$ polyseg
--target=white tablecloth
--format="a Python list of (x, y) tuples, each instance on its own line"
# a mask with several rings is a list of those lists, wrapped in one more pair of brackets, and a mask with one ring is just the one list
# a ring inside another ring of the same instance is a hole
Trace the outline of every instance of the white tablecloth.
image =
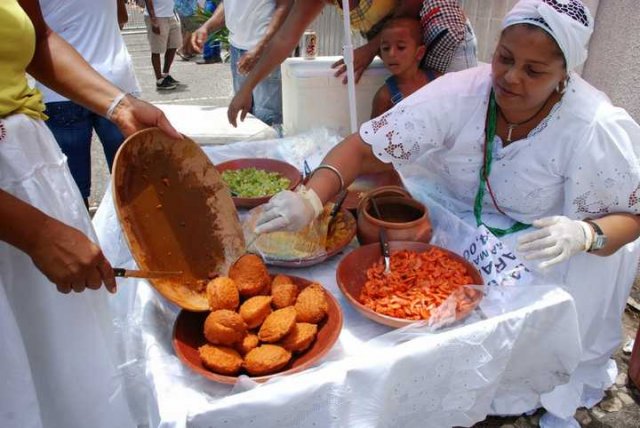
[[(192, 372), (179, 361), (171, 346), (172, 326), (179, 309), (166, 301), (143, 280), (120, 280), (118, 293), (112, 301), (121, 349), (121, 371), (127, 382), (129, 398), (138, 421), (152, 426), (235, 427), (429, 427), (470, 426), (490, 413), (522, 413), (538, 406), (539, 394), (565, 382), (578, 363), (581, 352), (576, 312), (571, 296), (560, 288), (552, 285), (490, 288), (478, 310), (462, 323), (437, 332), (430, 332), (423, 328), (388, 329), (359, 315), (342, 296), (336, 284), (335, 271), (342, 254), (320, 265), (298, 270), (271, 269), (319, 281), (339, 300), (344, 314), (344, 326), (338, 341), (329, 354), (315, 367), (298, 374), (274, 379), (266, 384), (257, 385), (244, 376), (236, 386), (216, 384)], [(235, 157), (285, 157), (295, 164), (300, 164), (299, 154), (309, 154), (309, 143), (317, 144), (311, 152), (324, 151), (336, 141), (326, 136), (321, 139), (316, 136), (206, 148), (216, 162)], [(109, 191), (93, 220), (104, 252), (114, 266), (134, 266), (118, 224)]]

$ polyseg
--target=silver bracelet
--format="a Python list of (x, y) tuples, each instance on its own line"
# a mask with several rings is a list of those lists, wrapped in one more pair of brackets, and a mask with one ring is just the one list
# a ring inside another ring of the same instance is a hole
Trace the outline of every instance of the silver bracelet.
[(341, 173), (340, 172), (337, 168), (329, 164), (325, 164), (323, 163), (318, 166), (311, 172), (310, 177), (318, 170), (321, 169), (326, 169), (330, 170), (335, 173), (338, 178), (340, 182), (340, 188), (338, 192), (341, 192), (344, 188), (344, 180)]
[(109, 106), (105, 115), (105, 116), (108, 120), (112, 120), (112, 117), (115, 111), (115, 110), (122, 101), (128, 94), (124, 92), (122, 92), (116, 96), (113, 100)]

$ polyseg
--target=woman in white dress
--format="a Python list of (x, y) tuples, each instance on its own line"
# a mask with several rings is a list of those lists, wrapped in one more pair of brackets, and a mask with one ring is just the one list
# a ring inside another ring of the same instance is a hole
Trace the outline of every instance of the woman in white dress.
[(113, 358), (112, 324), (107, 305), (108, 291), (116, 292), (113, 270), (98, 246), (88, 213), (67, 166), (66, 159), (46, 125), (41, 93), (28, 85), (26, 72), (53, 89), (116, 123), (125, 136), (148, 126), (158, 126), (176, 138), (181, 138), (158, 108), (126, 95), (95, 72), (72, 47), (48, 28), (44, 20), (37, 0), (3, 0), (0, 4), (0, 165), (0, 343), (0, 366), (3, 372), (0, 392), (0, 427), (124, 427), (135, 426), (130, 416), (119, 373)]
[(569, 425), (577, 406), (593, 404), (601, 399), (603, 390), (612, 383), (616, 370), (610, 357), (620, 342), (621, 314), (638, 265), (638, 246), (633, 242), (640, 234), (640, 167), (637, 160), (640, 149), (640, 128), (624, 110), (613, 106), (607, 98), (572, 71), (585, 61), (594, 19), (580, 0), (522, 0), (506, 15), (492, 64), (446, 75), (410, 96), (392, 110), (368, 122), (331, 151), (305, 187), (296, 192), (283, 192), (271, 199), (258, 222), (258, 233), (280, 229), (295, 230), (310, 222), (331, 197), (361, 173), (378, 169), (385, 163), (392, 163), (402, 174), (409, 189), (417, 197), (436, 202), (473, 227), (483, 225), (508, 244), (514, 246), (526, 260), (541, 260), (537, 267), (554, 275), (574, 298), (578, 314), (582, 346), (581, 361), (568, 383), (540, 396), (540, 404)]

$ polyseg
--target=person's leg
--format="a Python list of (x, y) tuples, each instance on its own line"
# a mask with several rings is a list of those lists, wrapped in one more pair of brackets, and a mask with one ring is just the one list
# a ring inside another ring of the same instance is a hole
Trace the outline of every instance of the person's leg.
[(253, 103), (252, 114), (270, 126), (282, 124), (282, 89), (280, 68), (278, 67), (257, 85), (253, 91)]
[(166, 50), (164, 59), (163, 76), (169, 80), (170, 82), (175, 84), (180, 83), (169, 75), (171, 66), (175, 57), (176, 50), (182, 45), (182, 40), (180, 23), (178, 19), (174, 17), (167, 19), (168, 34)]
[(92, 133), (91, 112), (83, 107), (70, 101), (46, 103), (46, 113), (50, 118), (45, 122), (52, 132), (62, 151), (67, 157), (68, 166), (84, 200), (87, 206), (91, 185), (91, 169), (90, 148)]
[(145, 15), (145, 24), (147, 28), (147, 36), (150, 47), (151, 55), (151, 61), (157, 81), (162, 78), (162, 72), (160, 54), (165, 51), (167, 32), (165, 28), (163, 32), (163, 24), (162, 19), (159, 18), (160, 34), (154, 33), (149, 17)]
[(151, 53), (151, 61), (156, 79), (157, 80), (161, 79), (162, 78), (162, 74), (161, 63), (160, 54), (155, 53)]
[(122, 144), (124, 140), (124, 136), (115, 124), (107, 119), (94, 113), (92, 119), (93, 127), (101, 142), (110, 172), (112, 171), (113, 163), (116, 154), (119, 148)]

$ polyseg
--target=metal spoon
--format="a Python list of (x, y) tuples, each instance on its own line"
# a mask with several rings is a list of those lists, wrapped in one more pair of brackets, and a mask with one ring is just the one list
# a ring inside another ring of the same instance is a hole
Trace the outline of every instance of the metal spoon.
[[(381, 226), (379, 228), (379, 237), (382, 255), (383, 255), (385, 266), (384, 274), (389, 274), (391, 270), (390, 269), (390, 255), (389, 244), (385, 228)], [(370, 199), (376, 215), (378, 219), (382, 220), (383, 219), (376, 202), (374, 197)]]

